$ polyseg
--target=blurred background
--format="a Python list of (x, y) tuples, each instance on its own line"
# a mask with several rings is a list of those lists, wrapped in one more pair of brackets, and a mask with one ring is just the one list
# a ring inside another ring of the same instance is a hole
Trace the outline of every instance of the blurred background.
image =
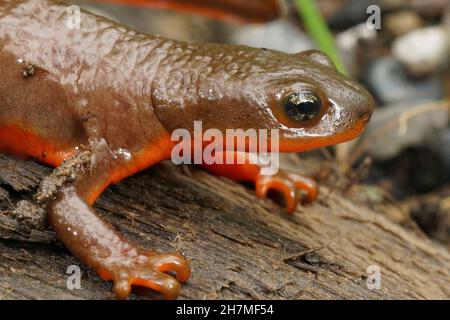
[[(328, 27), (322, 35), (316, 32), (320, 26), (320, 19), (296, 1), (280, 1), (280, 12), (268, 9), (269, 15), (265, 16), (243, 17), (237, 21), (228, 17), (198, 15), (176, 10), (94, 1), (70, 1), (93, 12), (107, 17), (142, 32), (147, 32), (178, 40), (193, 42), (214, 42), (270, 48), (291, 53), (313, 48), (336, 50), (339, 68), (364, 84), (377, 100), (377, 109), (364, 136), (353, 142), (301, 155), (304, 165), (300, 170), (312, 175), (332, 190), (339, 190), (357, 202), (370, 207), (407, 228), (411, 228), (450, 248), (450, 102), (450, 0), (311, 0)], [(330, 30), (334, 46), (328, 49), (326, 36)], [(253, 2), (241, 0), (243, 8)], [(238, 5), (239, 0), (227, 0)], [(264, 6), (264, 0), (257, 5)], [(275, 0), (266, 3), (274, 4)]]

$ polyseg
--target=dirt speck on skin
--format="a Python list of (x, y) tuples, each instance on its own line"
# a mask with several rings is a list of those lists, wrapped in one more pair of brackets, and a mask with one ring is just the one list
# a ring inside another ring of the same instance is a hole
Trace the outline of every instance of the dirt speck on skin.
[(52, 174), (47, 177), (43, 180), (36, 196), (36, 200), (40, 203), (45, 203), (54, 197), (60, 188), (70, 182), (75, 181), (75, 172), (82, 172), (87, 170), (87, 166), (91, 160), (91, 150), (87, 150), (89, 151), (84, 151), (72, 158), (67, 160), (59, 167), (54, 170)]
[(46, 211), (43, 206), (38, 205), (26, 200), (22, 200), (17, 203), (16, 208), (12, 212), (13, 219), (14, 218), (25, 226), (31, 229), (40, 229), (40, 230), (44, 229), (46, 220)]
[(24, 68), (22, 72), (22, 74), (24, 78), (28, 78), (34, 76), (36, 73), (36, 66), (30, 63), (27, 63)]

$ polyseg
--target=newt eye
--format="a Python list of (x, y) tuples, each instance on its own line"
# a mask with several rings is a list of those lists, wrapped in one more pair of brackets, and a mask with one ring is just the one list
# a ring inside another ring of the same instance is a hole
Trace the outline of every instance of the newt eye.
[(296, 93), (291, 94), (285, 99), (284, 106), (285, 112), (290, 119), (300, 122), (302, 122), (310, 120), (320, 113), (322, 102), (319, 96), (314, 93), (310, 91), (304, 91)]

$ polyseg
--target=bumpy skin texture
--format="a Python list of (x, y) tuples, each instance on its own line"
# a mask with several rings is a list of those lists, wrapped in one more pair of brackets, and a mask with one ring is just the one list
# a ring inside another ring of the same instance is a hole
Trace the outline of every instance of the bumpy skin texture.
[[(138, 33), (86, 12), (82, 12), (80, 29), (71, 30), (66, 25), (67, 20), (66, 5), (48, 0), (7, 1), (0, 2), (0, 150), (22, 156), (31, 156), (46, 164), (60, 166), (65, 160), (76, 161), (79, 151), (87, 148), (91, 150), (89, 169), (73, 172), (73, 182), (64, 186), (48, 204), (49, 221), (67, 247), (80, 259), (97, 270), (102, 279), (114, 281), (114, 289), (118, 297), (127, 297), (132, 285), (142, 285), (161, 292), (168, 298), (177, 297), (181, 282), (188, 280), (190, 269), (184, 257), (178, 254), (160, 254), (138, 248), (121, 236), (97, 216), (91, 206), (107, 186), (163, 160), (169, 159), (174, 142), (169, 139), (173, 129), (183, 128), (193, 131), (193, 120), (203, 120), (203, 129), (216, 128), (224, 132), (226, 128), (280, 129), (280, 150), (287, 152), (303, 151), (352, 139), (362, 131), (372, 112), (373, 102), (369, 94), (357, 84), (339, 74), (325, 56), (315, 51), (293, 55), (262, 49), (214, 44), (189, 44)], [(238, 180), (251, 180), (256, 183), (257, 194), (263, 198), (271, 187), (285, 194), (289, 211), (293, 211), (298, 201), (297, 189), (306, 189), (308, 201), (316, 197), (316, 187), (311, 180), (283, 173), (270, 178), (262, 178), (258, 165), (205, 166), (211, 171)], [(282, 102), (286, 96), (305, 88), (313, 89), (324, 103), (319, 117), (307, 123), (295, 123), (283, 114)], [(176, 273), (176, 279), (164, 272)], [(246, 157), (241, 153), (236, 153), (235, 157)]]

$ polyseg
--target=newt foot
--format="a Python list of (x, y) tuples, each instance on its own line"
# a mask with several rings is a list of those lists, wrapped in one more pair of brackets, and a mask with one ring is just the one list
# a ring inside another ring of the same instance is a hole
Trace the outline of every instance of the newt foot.
[[(313, 180), (296, 174), (283, 172), (280, 171), (278, 174), (271, 176), (267, 176), (259, 175), (255, 181), (256, 195), (261, 198), (266, 198), (269, 190), (274, 190), (282, 193), (286, 203), (286, 209), (288, 213), (292, 214), (295, 210), (299, 202), (304, 204), (313, 202), (317, 197), (318, 191), (317, 183)], [(305, 193), (305, 197), (301, 196)]]
[(184, 257), (179, 254), (163, 254), (146, 251), (141, 251), (137, 257), (130, 261), (118, 263), (106, 268), (99, 269), (99, 275), (105, 280), (112, 280), (114, 283), (113, 289), (117, 297), (123, 299), (128, 297), (133, 285), (146, 287), (159, 292), (167, 299), (176, 299), (180, 291), (181, 283), (187, 281), (191, 273), (191, 270), (187, 261)]

